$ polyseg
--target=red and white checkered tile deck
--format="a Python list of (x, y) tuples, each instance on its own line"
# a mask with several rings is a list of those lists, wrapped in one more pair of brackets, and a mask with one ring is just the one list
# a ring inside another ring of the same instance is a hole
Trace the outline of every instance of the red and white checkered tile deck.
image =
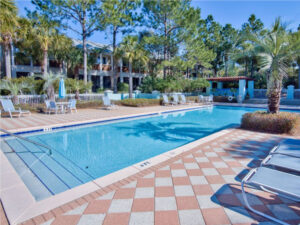
[[(271, 148), (279, 142), (281, 137), (273, 135), (251, 132), (236, 129), (228, 134), (193, 149), (173, 159), (147, 170), (142, 173), (124, 180), (69, 203), (37, 217), (27, 221), (23, 224), (82, 225), (102, 224), (107, 225), (146, 225), (150, 224), (163, 225), (188, 225), (205, 224), (210, 225), (233, 224), (261, 224), (265, 225), (274, 224), (261, 217), (254, 214), (244, 207), (241, 194), (240, 181), (250, 168), (259, 165), (261, 160), (266, 156)], [(263, 192), (246, 189), (249, 193), (250, 202), (255, 208), (282, 219), (290, 224), (300, 224), (300, 204)]]

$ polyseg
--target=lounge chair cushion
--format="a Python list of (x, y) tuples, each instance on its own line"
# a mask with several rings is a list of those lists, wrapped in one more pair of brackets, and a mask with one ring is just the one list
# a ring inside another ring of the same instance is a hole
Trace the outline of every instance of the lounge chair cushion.
[[(276, 155), (271, 155), (267, 157), (263, 164), (264, 165), (268, 165), (280, 167), (288, 169), (293, 171), (297, 171), (300, 172), (300, 158), (283, 155), (275, 154)], [(299, 178), (300, 180), (300, 177)]]
[(283, 172), (265, 167), (259, 167), (255, 173), (247, 182), (247, 184), (248, 184), (256, 186), (262, 186), (270, 189), (280, 194), (288, 195), (289, 197), (298, 198), (294, 200), (296, 201), (300, 201), (300, 178), (299, 176)]
[(289, 145), (281, 143), (276, 149), (271, 152), (271, 154), (277, 153), (278, 154), (284, 154), (297, 157), (300, 157), (300, 146), (293, 145)]

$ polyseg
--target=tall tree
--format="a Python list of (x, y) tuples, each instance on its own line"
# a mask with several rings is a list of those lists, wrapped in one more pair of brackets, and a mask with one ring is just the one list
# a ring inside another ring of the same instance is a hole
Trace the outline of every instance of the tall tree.
[[(98, 22), (102, 15), (99, 4), (99, 1), (93, 0), (32, 0), (32, 2), (36, 7), (37, 10), (47, 15), (53, 19), (59, 21), (63, 27), (73, 31), (77, 34), (81, 36), (82, 40), (83, 54), (84, 80), (86, 84), (88, 79), (87, 68), (87, 38), (91, 36), (96, 30), (101, 29)], [(80, 25), (81, 30), (79, 32), (73, 25), (74, 23)], [(73, 23), (69, 23), (71, 19)]]
[(11, 44), (13, 40), (16, 36), (15, 37), (16, 31), (16, 29), (19, 23), (18, 22), (17, 11), (18, 11), (16, 6), (14, 0), (1, 0), (0, 3), (0, 43), (2, 43), (4, 47), (5, 63), (6, 73), (6, 77), (7, 79), (11, 79)]
[(202, 32), (202, 33), (204, 37), (203, 39), (206, 46), (216, 54), (216, 55), (215, 59), (211, 62), (212, 66), (213, 74), (215, 76), (217, 76), (219, 71), (222, 69), (223, 62), (222, 57), (222, 38), (221, 34), (222, 26), (214, 20), (213, 16), (212, 15), (208, 15), (203, 24), (204, 28)]
[(285, 26), (279, 18), (277, 18), (271, 30), (266, 33), (262, 38), (258, 38), (253, 35), (253, 40), (255, 43), (261, 69), (266, 71), (269, 78), (268, 81), (268, 111), (271, 113), (277, 113), (279, 109), (280, 100), (282, 87), (282, 81), (284, 76), (287, 76), (288, 67), (290, 59), (296, 55), (299, 55), (299, 44), (296, 42), (291, 42)]
[(102, 0), (101, 8), (103, 12), (103, 16), (100, 19), (100, 21), (103, 26), (108, 28), (112, 36), (112, 52), (113, 56), (112, 65), (112, 74), (113, 78), (111, 83), (113, 88), (114, 92), (117, 92), (117, 82), (118, 78), (117, 65), (116, 55), (117, 41), (117, 37), (120, 32), (124, 33), (123, 34), (131, 31), (129, 28), (133, 26), (136, 20), (138, 20), (138, 15), (136, 11), (135, 11), (140, 4), (140, 0), (112, 0), (108, 1), (106, 0)]
[(144, 65), (146, 65), (148, 61), (148, 58), (146, 52), (144, 51), (139, 43), (138, 36), (126, 36), (121, 43), (119, 48), (122, 53), (121, 53), (127, 60), (128, 58), (129, 66), (129, 98), (132, 98), (133, 86), (132, 69), (133, 63), (134, 61), (139, 62)]
[(228, 63), (230, 59), (229, 57), (239, 43), (238, 42), (238, 34), (236, 30), (230, 25), (232, 24), (227, 24), (222, 28), (221, 32), (222, 40), (220, 48), (221, 48), (222, 52), (223, 53), (221, 53), (224, 65), (225, 75), (227, 78), (228, 74)]
[(33, 32), (34, 39), (32, 39), (33, 42), (37, 41), (42, 51), (43, 57), (43, 71), (44, 77), (48, 72), (48, 55), (49, 47), (53, 46), (55, 41), (58, 41), (57, 38), (58, 33), (57, 28), (57, 23), (53, 21), (49, 20), (48, 16), (43, 15), (39, 15), (36, 13), (31, 13), (33, 14), (29, 14), (29, 18), (31, 18), (32, 30), (32, 34)]
[[(153, 37), (154, 41), (162, 47), (161, 53), (163, 61), (171, 60), (172, 57), (177, 53), (179, 48), (178, 46), (183, 40), (182, 35), (184, 32), (184, 25), (191, 21), (187, 19), (189, 18), (190, 0), (166, 0), (162, 1), (150, 0), (144, 0), (144, 5), (143, 10), (146, 15), (146, 19), (145, 24), (153, 29), (155, 34)], [(167, 75), (167, 67), (163, 65), (163, 73), (165, 79)]]

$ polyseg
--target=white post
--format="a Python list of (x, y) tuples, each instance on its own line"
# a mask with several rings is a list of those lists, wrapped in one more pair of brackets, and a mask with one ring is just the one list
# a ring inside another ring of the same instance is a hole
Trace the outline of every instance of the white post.
[(102, 71), (103, 57), (102, 53), (100, 53), (100, 71)]
[(104, 76), (100, 75), (100, 85), (99, 85), (102, 90), (103, 88), (103, 77)]
[(120, 62), (120, 82), (123, 83), (124, 82), (123, 75), (123, 60), (121, 57)]
[(113, 55), (111, 53), (111, 63), (110, 61), (111, 67), (111, 72), (113, 69)]
[(16, 78), (16, 71), (15, 64), (14, 51), (14, 47), (12, 43), (11, 46), (11, 64), (12, 78)]
[(139, 83), (138, 81), (139, 85), (140, 86), (142, 82), (142, 78), (143, 77), (139, 76)]
[(245, 98), (246, 92), (246, 80), (242, 80), (244, 79), (240, 80), (239, 81), (239, 95), (241, 99), (242, 102)]

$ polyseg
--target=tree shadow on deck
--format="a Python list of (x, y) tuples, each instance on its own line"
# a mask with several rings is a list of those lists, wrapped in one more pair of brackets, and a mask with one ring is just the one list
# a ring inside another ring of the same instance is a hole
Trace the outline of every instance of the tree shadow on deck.
[[(232, 158), (244, 160), (250, 160), (247, 164), (242, 166), (246, 168), (240, 170), (234, 178), (234, 180), (238, 182), (238, 184), (232, 182), (225, 184), (214, 193), (211, 197), (211, 201), (222, 206), (230, 217), (232, 223), (237, 223), (266, 224), (275, 224), (264, 218), (252, 212), (245, 206), (242, 194), (240, 183), (250, 170), (259, 166), (264, 158), (268, 155), (271, 149), (278, 144), (281, 138), (272, 137), (267, 139), (259, 140), (255, 140), (250, 137), (236, 141), (231, 141), (224, 149)], [(300, 224), (300, 210), (299, 203), (294, 202), (260, 190), (245, 188), (249, 202), (254, 208), (265, 213), (283, 220), (289, 224)], [(254, 220), (258, 222), (253, 222)]]

